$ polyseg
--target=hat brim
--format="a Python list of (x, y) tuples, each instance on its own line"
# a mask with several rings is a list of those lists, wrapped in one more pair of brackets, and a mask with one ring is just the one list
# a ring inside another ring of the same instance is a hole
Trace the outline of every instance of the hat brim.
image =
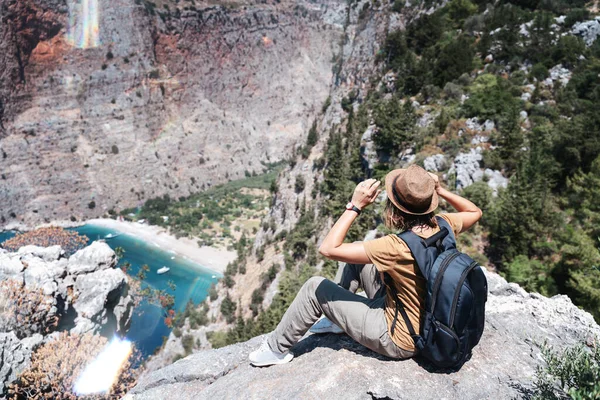
[(400, 176), (406, 173), (406, 169), (396, 169), (391, 171), (386, 175), (385, 180), (385, 186), (386, 194), (389, 200), (399, 209), (403, 212), (412, 215), (425, 215), (430, 213), (436, 210), (438, 206), (439, 199), (436, 191), (433, 192), (431, 203), (429, 208), (424, 212), (415, 212), (408, 209), (400, 204), (394, 197), (392, 189), (395, 179)]

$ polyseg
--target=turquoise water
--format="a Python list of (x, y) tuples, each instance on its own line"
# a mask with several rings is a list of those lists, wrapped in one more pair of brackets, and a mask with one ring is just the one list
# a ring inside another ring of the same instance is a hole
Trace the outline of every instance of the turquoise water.
[(0, 243), (13, 237), (14, 235), (15, 237), (15, 232), (11, 231), (4, 231), (0, 232)]
[[(106, 239), (106, 243), (112, 248), (121, 247), (125, 250), (122, 260), (132, 264), (128, 274), (132, 276), (136, 275), (143, 264), (147, 264), (151, 268), (146, 274), (145, 284), (173, 295), (175, 300), (174, 310), (178, 312), (182, 311), (189, 300), (197, 304), (204, 300), (207, 296), (210, 285), (216, 282), (221, 275), (203, 267), (171, 252), (163, 250), (154, 245), (125, 234), (121, 234), (111, 239)], [(135, 311), (127, 338), (133, 341), (144, 357), (153, 353), (163, 343), (163, 337), (169, 335), (170, 329), (164, 323), (164, 311), (160, 307), (143, 302)], [(90, 225), (71, 229), (89, 237), (89, 243), (103, 238), (110, 233), (114, 235), (120, 232)], [(0, 232), (0, 242), (15, 235), (10, 232)], [(160, 275), (155, 272), (164, 266), (170, 267), (170, 271)], [(169, 280), (176, 284), (175, 291), (171, 290), (167, 284)]]

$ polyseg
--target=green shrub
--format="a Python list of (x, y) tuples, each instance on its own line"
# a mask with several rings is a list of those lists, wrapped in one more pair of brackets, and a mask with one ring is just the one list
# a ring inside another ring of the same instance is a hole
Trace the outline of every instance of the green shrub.
[(558, 352), (545, 344), (542, 349), (542, 354), (547, 366), (538, 368), (536, 375), (535, 389), (532, 397), (537, 400), (556, 400), (568, 398), (575, 399), (600, 399), (600, 343), (596, 340), (591, 349), (578, 345)]
[(315, 120), (311, 126), (308, 133), (307, 140), (307, 146), (309, 149), (311, 148), (317, 143), (318, 139), (317, 127), (316, 120)]
[(552, 55), (553, 60), (556, 64), (560, 63), (567, 67), (576, 65), (580, 57), (586, 50), (585, 44), (581, 38), (571, 35), (567, 35), (559, 38), (558, 42), (554, 48)]
[(570, 27), (574, 25), (575, 23), (587, 20), (590, 15), (590, 11), (585, 8), (574, 8), (567, 14), (564, 23), (565, 26)]
[(473, 40), (466, 36), (462, 35), (457, 38), (444, 45), (436, 58), (433, 70), (433, 83), (442, 88), (446, 83), (454, 80), (458, 78), (464, 73), (470, 72), (473, 68), (473, 59), (475, 55), (474, 49), (471, 45)]
[(514, 260), (506, 265), (503, 274), (508, 281), (515, 282), (522, 286), (526, 290), (531, 292), (534, 291), (546, 296), (557, 294), (556, 285), (551, 275), (552, 269), (548, 266), (536, 259), (529, 259), (524, 255), (518, 255)]
[(295, 180), (295, 186), (294, 184), (295, 192), (298, 193), (299, 193), (303, 191), (305, 187), (305, 180), (303, 176), (302, 175), (298, 175)]
[(185, 351), (185, 356), (189, 355), (192, 351), (194, 346), (194, 339), (192, 335), (184, 335), (181, 341), (183, 347)]
[(225, 298), (223, 300), (221, 304), (220, 310), (222, 315), (226, 318), (227, 323), (232, 323), (235, 319), (235, 314), (237, 306), (235, 302), (233, 302), (228, 293)]
[(214, 331), (212, 332), (207, 332), (207, 338), (211, 344), (212, 347), (216, 349), (219, 348), (223, 347), (229, 344), (227, 340), (227, 334), (226, 332), (218, 331)]
[(530, 77), (533, 78), (537, 79), (538, 81), (542, 81), (546, 79), (549, 75), (549, 73), (548, 69), (545, 65), (541, 63), (536, 63), (532, 68), (530, 72)]
[(475, 204), (482, 210), (484, 215), (486, 214), (490, 207), (492, 202), (492, 191), (488, 184), (482, 181), (478, 181), (480, 182), (476, 182), (462, 190), (462, 196), (463, 196), (471, 201)]
[(208, 288), (208, 296), (210, 299), (210, 301), (214, 301), (216, 300), (218, 296), (217, 289), (216, 285), (214, 283), (210, 285), (210, 288)]
[(331, 98), (332, 97), (328, 96), (324, 103), (322, 107), (322, 113), (325, 113), (331, 104)]

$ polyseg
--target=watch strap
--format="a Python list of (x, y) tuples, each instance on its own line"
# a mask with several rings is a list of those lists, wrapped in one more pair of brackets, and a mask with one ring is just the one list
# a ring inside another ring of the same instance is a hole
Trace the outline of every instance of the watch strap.
[(352, 205), (351, 209), (350, 207), (346, 208), (348, 210), (353, 211), (357, 213), (359, 215), (361, 214), (361, 210), (359, 208), (352, 204)]

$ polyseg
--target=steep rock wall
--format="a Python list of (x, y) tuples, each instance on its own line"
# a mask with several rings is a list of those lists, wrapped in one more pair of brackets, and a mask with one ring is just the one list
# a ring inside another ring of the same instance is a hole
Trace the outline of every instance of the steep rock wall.
[(145, 199), (167, 193), (173, 197), (196, 192), (209, 186), (265, 169), (264, 163), (279, 161), (289, 155), (297, 142), (304, 140), (312, 115), (326, 100), (332, 80), (332, 61), (338, 49), (341, 27), (334, 17), (337, 2), (250, 4), (234, 8), (204, 4), (193, 7), (153, 10), (146, 2), (131, 0), (97, 1), (97, 29), (85, 30), (83, 4), (70, 0), (18, 1), (2, 0), (0, 37), (2, 81), (0, 85), (0, 178), (1, 224), (13, 221), (34, 222), (101, 215), (111, 208), (120, 209), (136, 205)]

